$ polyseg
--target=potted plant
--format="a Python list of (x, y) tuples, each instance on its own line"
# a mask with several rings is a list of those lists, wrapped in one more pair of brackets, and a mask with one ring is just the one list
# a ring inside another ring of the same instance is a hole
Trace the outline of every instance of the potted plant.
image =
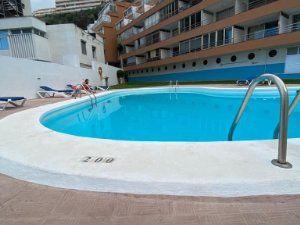
[(118, 82), (121, 84), (122, 84), (126, 82), (128, 78), (128, 76), (127, 72), (126, 72), (122, 70), (118, 70), (117, 73)]

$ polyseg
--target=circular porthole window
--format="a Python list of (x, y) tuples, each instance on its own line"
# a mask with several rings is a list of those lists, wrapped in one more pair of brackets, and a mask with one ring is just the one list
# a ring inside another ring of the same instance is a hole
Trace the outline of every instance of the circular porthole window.
[(185, 63), (183, 63), (182, 66), (182, 68), (185, 68)]
[(231, 58), (231, 62), (235, 62), (237, 59), (237, 58), (234, 54)]
[(208, 64), (208, 60), (204, 60), (203, 63), (203, 65), (207, 65)]
[(248, 59), (251, 60), (252, 60), (256, 57), (255, 53), (249, 53), (248, 55)]
[(269, 57), (275, 57), (277, 54), (277, 50), (273, 50), (269, 51)]
[(221, 62), (221, 58), (217, 58), (216, 61), (217, 64), (220, 64)]
[(196, 62), (193, 62), (192, 65), (194, 68), (196, 66)]

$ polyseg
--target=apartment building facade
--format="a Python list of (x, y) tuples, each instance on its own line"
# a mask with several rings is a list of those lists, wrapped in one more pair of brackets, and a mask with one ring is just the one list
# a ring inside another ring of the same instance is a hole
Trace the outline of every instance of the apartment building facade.
[(164, 1), (156, 1), (153, 6), (141, 13), (132, 9), (131, 18), (125, 17), (115, 25), (122, 48), (119, 52), (119, 58), (125, 71), (129, 72), (129, 79), (133, 81), (166, 81), (173, 80), (184, 81), (251, 79), (264, 73), (273, 73), (285, 78), (300, 78), (300, 1), (289, 0), (191, 0), (168, 0)]
[(55, 3), (55, 8), (47, 8), (41, 9), (34, 11), (34, 15), (37, 17), (40, 17), (51, 14), (70, 13), (78, 11), (86, 10), (94, 8), (108, 1), (106, 0), (56, 0)]
[(55, 0), (55, 4), (56, 12), (71, 12), (89, 9), (94, 8), (102, 4), (106, 0)]
[(120, 67), (120, 62), (118, 58), (118, 41), (117, 37), (116, 26), (117, 22), (123, 18), (124, 13), (131, 5), (131, 3), (126, 1), (108, 1), (98, 15), (98, 19), (94, 23), (89, 25), (88, 32), (95, 33), (103, 38), (104, 42), (104, 51), (106, 63), (110, 65)]

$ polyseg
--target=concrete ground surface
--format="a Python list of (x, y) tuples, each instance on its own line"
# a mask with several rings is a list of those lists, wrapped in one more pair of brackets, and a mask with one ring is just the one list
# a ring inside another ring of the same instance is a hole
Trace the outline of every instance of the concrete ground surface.
[[(119, 225), (212, 225), (295, 225), (300, 224), (300, 195), (280, 196), (257, 196), (233, 198), (197, 197), (159, 196), (153, 196), (105, 193), (82, 191), (54, 188), (26, 182), (15, 179), (4, 175), (0, 175), (0, 225)], [(13, 109), (9, 109), (5, 111), (0, 111), (0, 119), (12, 113), (29, 108), (65, 100), (63, 99), (38, 99), (34, 100), (29, 100), (23, 108)]]

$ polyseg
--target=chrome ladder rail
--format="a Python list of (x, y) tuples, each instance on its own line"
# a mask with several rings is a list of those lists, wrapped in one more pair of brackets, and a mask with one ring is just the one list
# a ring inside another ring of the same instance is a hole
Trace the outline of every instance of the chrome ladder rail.
[[(93, 92), (89, 92), (84, 86), (85, 85), (81, 84), (80, 85), (83, 89), (84, 90), (86, 91), (91, 101), (92, 108), (94, 105), (95, 104), (96, 107), (97, 105), (97, 99), (94, 93)], [(94, 103), (93, 101), (93, 96), (94, 98)]]
[(251, 82), (244, 99), (239, 109), (231, 126), (228, 136), (228, 140), (232, 142), (234, 132), (237, 125), (240, 120), (257, 85), (261, 82), (265, 80), (272, 81), (277, 87), (279, 91), (280, 95), (280, 114), (279, 130), (278, 153), (278, 159), (273, 159), (271, 164), (278, 166), (282, 168), (292, 168), (292, 165), (286, 161), (287, 153), (287, 140), (288, 118), (288, 114), (289, 102), (288, 91), (283, 81), (278, 77), (272, 74), (263, 74), (255, 79)]
[[(297, 93), (290, 106), (289, 107), (288, 117), (292, 114), (298, 104), (300, 100), (300, 89), (296, 91), (298, 92)], [(273, 134), (273, 138), (276, 139), (278, 138), (279, 126), (280, 126), (278, 123), (275, 129)]]

